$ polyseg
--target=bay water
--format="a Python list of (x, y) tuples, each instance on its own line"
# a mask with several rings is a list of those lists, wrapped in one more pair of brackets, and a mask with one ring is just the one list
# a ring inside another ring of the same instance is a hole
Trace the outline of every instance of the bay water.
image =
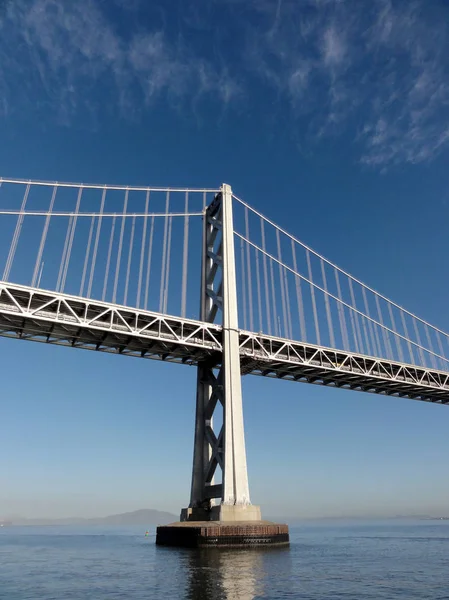
[(194, 550), (155, 547), (155, 527), (145, 537), (145, 527), (82, 527), (78, 526), (30, 527), (5, 527), (0, 530), (0, 600), (131, 600), (174, 599), (209, 600), (296, 599), (323, 600), (337, 599), (356, 600), (422, 600), (449, 600), (449, 521), (412, 521), (392, 520), (383, 522), (338, 522), (304, 523), (290, 528), (291, 544), (288, 549), (227, 550), (223, 549)]

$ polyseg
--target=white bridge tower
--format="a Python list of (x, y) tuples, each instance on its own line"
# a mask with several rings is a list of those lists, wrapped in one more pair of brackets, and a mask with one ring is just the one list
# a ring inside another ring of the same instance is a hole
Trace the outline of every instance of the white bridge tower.
[[(249, 491), (245, 445), (239, 348), (239, 340), (232, 204), (232, 192), (229, 185), (223, 184), (221, 192), (216, 195), (213, 202), (207, 207), (204, 218), (202, 266), (202, 279), (200, 320), (211, 323), (215, 322), (218, 312), (222, 312), (222, 354), (214, 359), (200, 363), (198, 369), (194, 450), (190, 506), (181, 513), (181, 521), (261, 521), (260, 507), (251, 505)], [(223, 413), (222, 426), (219, 432), (213, 431), (213, 414), (221, 405)], [(222, 483), (214, 483), (214, 476), (219, 465), (222, 475)]]

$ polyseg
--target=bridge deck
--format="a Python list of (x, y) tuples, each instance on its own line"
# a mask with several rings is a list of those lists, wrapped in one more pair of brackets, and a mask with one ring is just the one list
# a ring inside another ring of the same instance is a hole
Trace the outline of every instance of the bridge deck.
[[(100, 351), (194, 365), (205, 359), (220, 360), (222, 332), (221, 326), (188, 319), (160, 314), (4, 282), (0, 282), (0, 335), (10, 337)], [(240, 331), (240, 350), (242, 374), (250, 374), (324, 385), (445, 404), (449, 404), (449, 373), (307, 344), (249, 332)]]

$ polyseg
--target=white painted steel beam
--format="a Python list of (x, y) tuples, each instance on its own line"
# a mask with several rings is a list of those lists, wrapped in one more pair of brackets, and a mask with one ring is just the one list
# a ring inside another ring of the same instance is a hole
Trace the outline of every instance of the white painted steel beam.
[(242, 374), (251, 374), (355, 390), (445, 404), (449, 404), (449, 372), (440, 371), (348, 352), (280, 338), (240, 331), (240, 355)]
[(237, 301), (234, 244), (234, 233), (232, 211), (232, 192), (229, 185), (222, 185), (222, 222), (223, 304), (223, 354), (224, 440), (223, 505), (250, 505), (244, 430), (239, 347), (238, 312)]
[(190, 364), (197, 364), (199, 360), (219, 356), (221, 349), (221, 327), (212, 324), (145, 311), (68, 295), (0, 282), (0, 335), (75, 347)]
[[(210, 361), (219, 367), (221, 359), (222, 343), (222, 329), (220, 325), (150, 312), (0, 281), (0, 336), (146, 358), (196, 365), (203, 361)], [(449, 373), (407, 364), (270, 336), (239, 330), (239, 351), (242, 375), (250, 374), (324, 385), (445, 404), (449, 404)]]

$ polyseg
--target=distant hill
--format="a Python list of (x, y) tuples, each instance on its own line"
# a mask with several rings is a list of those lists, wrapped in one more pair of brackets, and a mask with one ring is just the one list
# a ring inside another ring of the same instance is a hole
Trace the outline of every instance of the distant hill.
[(150, 509), (142, 509), (136, 511), (96, 518), (74, 518), (52, 519), (48, 518), (44, 519), (30, 519), (18, 517), (11, 521), (13, 525), (111, 525), (119, 525), (123, 526), (130, 525), (162, 525), (178, 520), (179, 517), (167, 512)]
[(161, 525), (177, 521), (180, 517), (167, 512), (150, 509), (142, 509), (136, 511), (113, 515), (98, 519), (88, 519), (87, 521), (92, 524), (127, 525), (146, 525)]

